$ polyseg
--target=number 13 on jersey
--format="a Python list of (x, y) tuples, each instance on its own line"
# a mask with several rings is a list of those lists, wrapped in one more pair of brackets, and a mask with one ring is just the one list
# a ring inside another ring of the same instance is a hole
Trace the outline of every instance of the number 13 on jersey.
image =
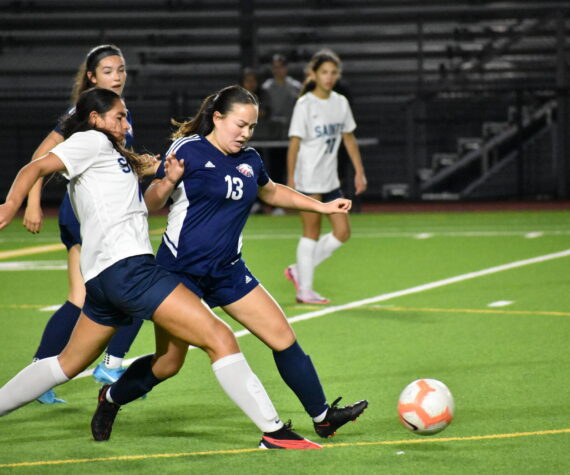
[(224, 178), (227, 185), (226, 199), (239, 200), (243, 197), (243, 181), (238, 177), (231, 177), (230, 175), (226, 175)]

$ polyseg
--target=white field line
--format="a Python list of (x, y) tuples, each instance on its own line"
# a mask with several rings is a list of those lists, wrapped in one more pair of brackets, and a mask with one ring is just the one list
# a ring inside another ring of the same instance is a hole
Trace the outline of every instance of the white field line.
[[(528, 265), (540, 263), (551, 260), (570, 256), (570, 248), (563, 251), (518, 261), (473, 272), (468, 273), (402, 290), (376, 296), (336, 306), (328, 307), (315, 311), (302, 314), (288, 319), (289, 323), (294, 323), (312, 319), (340, 311), (357, 308), (366, 305), (381, 302), (400, 297), (426, 291), (464, 281), (493, 274), (496, 273), (521, 267)], [(237, 338), (250, 334), (249, 330), (244, 329), (234, 333)], [(88, 376), (92, 374), (93, 370), (89, 368), (75, 377), (78, 378)], [(139, 356), (124, 361), (124, 365), (128, 365), (141, 356)]]
[[(428, 229), (424, 231), (408, 231), (400, 229), (385, 229), (381, 232), (373, 230), (362, 230), (354, 229), (351, 235), (352, 239), (385, 238), (415, 238), (419, 236), (423, 238), (440, 237), (500, 237), (517, 236), (527, 238), (536, 238), (550, 236), (570, 236), (570, 230), (558, 229), (525, 229), (504, 231), (498, 230), (487, 230), (457, 231), (442, 229)], [(42, 242), (51, 242), (51, 244), (0, 252), (0, 259), (4, 259), (26, 255), (66, 250), (62, 243), (54, 243), (52, 238), (35, 238), (25, 240), (25, 242), (33, 243)], [(246, 232), (243, 236), (244, 240), (299, 239), (300, 233), (251, 233)], [(150, 231), (151, 239), (159, 241), (162, 237), (162, 229), (155, 229)], [(23, 242), (21, 237), (5, 238), (0, 239), (0, 243)]]

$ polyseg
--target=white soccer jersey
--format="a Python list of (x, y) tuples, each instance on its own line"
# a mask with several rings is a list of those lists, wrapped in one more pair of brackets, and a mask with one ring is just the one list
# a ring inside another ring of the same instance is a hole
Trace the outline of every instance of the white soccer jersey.
[(131, 256), (153, 253), (148, 231), (147, 211), (136, 174), (132, 171), (125, 158), (116, 151), (108, 138), (102, 132), (92, 130), (76, 133), (50, 151), (60, 158), (66, 167), (66, 171), (61, 173), (70, 181), (68, 188), (74, 211), (80, 222), (82, 245), (80, 264), (83, 277), (86, 282), (118, 261)]
[(301, 141), (296, 163), (294, 178), (297, 190), (307, 193), (327, 193), (340, 187), (337, 168), (337, 155), (343, 133), (349, 133), (355, 130), (356, 126), (348, 100), (343, 96), (333, 91), (328, 99), (321, 99), (310, 92), (299, 98), (295, 106), (289, 130), (289, 137), (299, 137)]

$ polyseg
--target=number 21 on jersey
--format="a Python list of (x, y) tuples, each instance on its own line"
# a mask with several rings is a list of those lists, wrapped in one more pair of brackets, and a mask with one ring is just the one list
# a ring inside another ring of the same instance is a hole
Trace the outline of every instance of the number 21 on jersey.
[(224, 177), (227, 187), (226, 199), (239, 200), (243, 197), (243, 181), (238, 177), (231, 177), (229, 174)]

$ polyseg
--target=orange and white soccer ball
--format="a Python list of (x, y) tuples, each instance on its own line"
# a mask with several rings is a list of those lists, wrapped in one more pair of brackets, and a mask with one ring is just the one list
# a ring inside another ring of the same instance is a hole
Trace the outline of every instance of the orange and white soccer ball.
[(433, 379), (419, 379), (407, 385), (400, 395), (398, 405), (398, 411), (401, 422), (405, 428), (416, 434), (423, 435), (433, 435), (443, 430), (452, 422), (454, 414), (454, 400), (452, 394), (445, 384), (440, 381)]

